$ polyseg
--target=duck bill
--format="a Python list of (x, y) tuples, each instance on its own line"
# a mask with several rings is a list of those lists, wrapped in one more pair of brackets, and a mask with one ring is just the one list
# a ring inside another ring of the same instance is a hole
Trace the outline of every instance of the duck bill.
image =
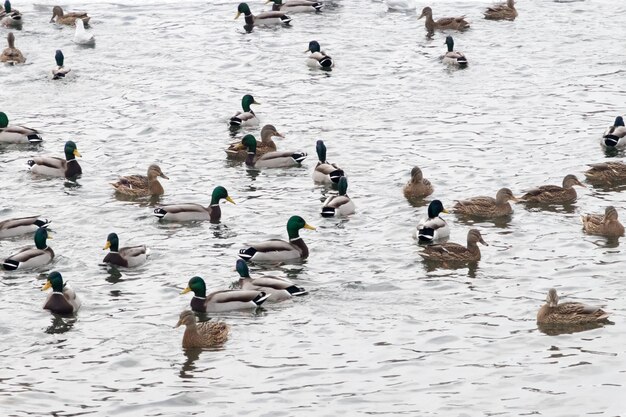
[(423, 12), (418, 18), (418, 20), (424, 17), (425, 16)]
[(234, 20), (238, 19), (241, 14), (241, 12), (237, 12), (237, 13), (234, 19), (236, 19)]
[(310, 49), (308, 49), (303, 52), (306, 53), (310, 52)]
[(260, 103), (255, 100), (252, 100), (254, 101), (250, 104), (261, 105), (261, 103)]
[(103, 250), (106, 250), (110, 248), (111, 246), (110, 240), (109, 242), (108, 240), (103, 248)]
[(180, 319), (174, 327), (175, 328), (177, 328), (181, 326), (182, 324), (182, 323)]
[(76, 157), (82, 157), (82, 156), (76, 148), (73, 152), (73, 155)]
[(44, 291), (49, 289), (50, 287), (51, 289), (51, 282), (49, 281), (47, 281), (41, 289), (41, 291)]
[(169, 177), (162, 173), (159, 175), (162, 179), (163, 178), (169, 180)]
[(284, 134), (283, 134), (279, 132), (275, 132), (275, 136), (283, 138), (285, 138)]
[(185, 294), (191, 291), (191, 289), (189, 286), (185, 288), (180, 294), (181, 295)]
[(526, 200), (520, 197), (513, 197), (512, 200), (513, 202), (517, 203), (521, 202), (525, 202)]
[(486, 246), (490, 246), (481, 238), (479, 241), (480, 243)]
[(229, 202), (236, 205), (235, 201), (229, 196), (228, 197), (227, 195), (226, 200)]
[(449, 214), (449, 211), (447, 209), (443, 209), (441, 213)]
[(52, 235), (48, 234), (46, 238), (47, 240), (52, 239), (53, 239)]
[(310, 230), (316, 230), (316, 227), (310, 225), (305, 223), (304, 228)]

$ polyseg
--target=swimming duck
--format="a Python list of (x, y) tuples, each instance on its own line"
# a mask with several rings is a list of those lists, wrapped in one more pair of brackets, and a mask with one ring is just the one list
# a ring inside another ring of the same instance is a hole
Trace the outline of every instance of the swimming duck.
[(67, 141), (64, 146), (65, 160), (61, 158), (45, 156), (41, 157), (35, 157), (27, 162), (30, 167), (31, 172), (40, 175), (63, 177), (70, 179), (82, 174), (82, 169), (75, 158), (76, 156), (81, 157), (81, 155), (78, 151), (76, 145), (73, 141)]
[(75, 33), (73, 41), (77, 44), (82, 45), (86, 45), (91, 46), (95, 45), (95, 36), (91, 33), (86, 32), (84, 23), (82, 19), (76, 19), (75, 22), (76, 30), (75, 28)]
[(256, 16), (252, 14), (247, 3), (240, 3), (238, 6), (238, 10), (235, 19), (238, 19), (241, 14), (243, 13), (245, 17), (245, 23), (244, 28), (247, 32), (251, 32), (254, 26), (268, 26), (282, 24), (287, 26), (291, 23), (291, 18), (281, 11), (276, 11), (262, 12)]
[(429, 7), (425, 7), (422, 11), (421, 15), (418, 18), (419, 21), (422, 17), (426, 17), (425, 24), (429, 37), (434, 34), (435, 29), (442, 30), (448, 29), (461, 31), (469, 28), (470, 27), (469, 23), (465, 20), (465, 16), (457, 17), (449, 17), (441, 18), (436, 21), (433, 20), (432, 13), (432, 9)]
[(53, 291), (48, 295), (42, 309), (50, 310), (53, 313), (63, 315), (69, 315), (77, 312), (81, 305), (81, 303), (74, 290), (70, 287), (68, 283), (63, 281), (62, 275), (58, 272), (54, 271), (48, 275), (45, 285), (41, 288), (41, 292), (52, 288)]
[(192, 311), (186, 310), (180, 314), (176, 328), (182, 325), (186, 326), (182, 341), (182, 347), (186, 349), (193, 348), (207, 348), (218, 347), (222, 345), (227, 341), (229, 332), (229, 327), (226, 323), (219, 321), (209, 321), (197, 323), (195, 314)]
[(259, 105), (261, 103), (256, 102), (253, 96), (249, 94), (247, 94), (242, 97), (242, 106), (243, 112), (238, 112), (230, 118), (230, 125), (234, 127), (241, 126), (254, 126), (258, 125), (258, 120), (255, 114), (250, 107), (252, 104)]
[(601, 141), (601, 145), (605, 148), (616, 148), (621, 149), (626, 147), (626, 128), (624, 124), (623, 116), (618, 116), (615, 120), (614, 125), (607, 128), (602, 137)]
[(469, 216), (483, 217), (488, 218), (512, 215), (513, 211), (509, 201), (517, 202), (521, 200), (514, 196), (511, 190), (507, 188), (501, 188), (497, 193), (495, 198), (484, 196), (475, 197), (464, 200), (460, 200), (456, 202), (453, 208), (454, 213)]
[(239, 285), (243, 290), (249, 290), (260, 291), (270, 295), (269, 302), (278, 302), (286, 300), (292, 297), (306, 295), (308, 292), (303, 288), (299, 287), (292, 282), (286, 279), (270, 276), (263, 276), (259, 278), (251, 278), (247, 264), (242, 259), (238, 259), (236, 263), (236, 268), (240, 276)]
[(309, 12), (319, 12), (323, 7), (323, 3), (320, 1), (298, 0), (287, 0), (285, 3), (281, 0), (267, 0), (266, 3), (273, 3), (272, 8), (273, 11), (280, 11), (288, 13)]
[(278, 239), (273, 239), (251, 244), (248, 248), (239, 250), (239, 257), (246, 261), (263, 262), (276, 262), (301, 259), (306, 259), (309, 254), (309, 250), (307, 246), (299, 235), (299, 229), (317, 230), (312, 226), (307, 224), (303, 218), (299, 216), (292, 216), (287, 223), (287, 229), (289, 238), (289, 242)]
[(515, 8), (514, 4), (514, 0), (507, 0), (507, 2), (488, 7), (484, 13), (484, 18), (490, 20), (507, 20), (512, 21), (516, 18), (518, 14)]
[(566, 325), (577, 325), (600, 322), (606, 322), (608, 318), (609, 314), (598, 307), (585, 305), (585, 304), (574, 302), (570, 302), (559, 304), (559, 298), (555, 289), (551, 288), (548, 293), (546, 302), (539, 310), (537, 316), (537, 324), (543, 324)]
[(619, 162), (603, 162), (605, 163), (590, 164), (590, 169), (585, 172), (588, 181), (597, 184), (611, 185), (626, 182), (626, 164)]
[(40, 227), (45, 228), (49, 227), (50, 221), (46, 219), (40, 219), (39, 216), (31, 216), (29, 217), (8, 219), (0, 222), (0, 238), (7, 238), (17, 236), (23, 234), (36, 232)]
[(54, 6), (52, 12), (52, 17), (49, 23), (55, 22), (56, 17), (56, 23), (64, 25), (74, 26), (77, 19), (81, 19), (86, 27), (87, 25), (88, 27), (90, 18), (86, 12), (76, 12), (64, 13), (63, 9), (59, 6)]
[(257, 140), (253, 135), (249, 134), (244, 136), (241, 142), (247, 149), (248, 154), (245, 163), (248, 167), (255, 168), (280, 168), (300, 166), (301, 162), (306, 158), (307, 154), (303, 152), (281, 151), (268, 152), (259, 157), (256, 157), (256, 150)]
[(419, 253), (424, 259), (428, 260), (456, 262), (475, 262), (480, 260), (481, 254), (477, 243), (479, 242), (487, 247), (488, 245), (483, 239), (478, 229), (472, 229), (468, 232), (467, 239), (467, 247), (454, 243), (446, 242), (448, 243), (425, 246), (425, 250)]
[(54, 253), (52, 249), (46, 245), (46, 240), (52, 238), (48, 233), (46, 228), (40, 226), (34, 234), (35, 247), (31, 246), (27, 246), (22, 248), (4, 260), (2, 265), (5, 270), (28, 269), (40, 267), (50, 262), (54, 257)]
[(329, 195), (323, 204), (321, 211), (321, 215), (324, 217), (343, 216), (353, 214), (355, 211), (355, 204), (347, 194), (348, 181), (347, 177), (343, 176), (339, 179), (338, 188), (338, 195)]
[(0, 55), (0, 62), (6, 63), (10, 65), (21, 64), (26, 61), (22, 53), (19, 49), (15, 48), (15, 38), (13, 33), (9, 32), (7, 36), (8, 47), (4, 49)]
[(190, 279), (187, 286), (181, 293), (181, 295), (193, 291), (195, 296), (191, 299), (190, 306), (194, 312), (219, 312), (244, 309), (256, 308), (262, 305), (271, 295), (264, 292), (252, 290), (223, 290), (212, 292), (206, 295), (206, 285), (203, 278), (197, 276)]
[(34, 144), (42, 142), (42, 138), (37, 130), (22, 126), (9, 126), (9, 120), (7, 116), (4, 112), (0, 112), (0, 143), (25, 144), (29, 143)]
[(616, 210), (613, 206), (608, 206), (605, 210), (605, 215), (597, 214), (588, 214), (581, 217), (583, 225), (583, 229), (587, 234), (600, 235), (610, 237), (624, 236), (624, 226), (618, 221), (618, 214)]
[(440, 200), (433, 200), (428, 207), (428, 214), (419, 221), (416, 228), (416, 236), (419, 241), (425, 243), (430, 243), (439, 240), (448, 238), (450, 234), (449, 227), (445, 220), (440, 217), (440, 213), (448, 213)]
[[(267, 124), (261, 130), (261, 141), (257, 143), (256, 153), (259, 157), (266, 153), (276, 151), (277, 147), (272, 138), (275, 136), (284, 138), (283, 134), (279, 133), (273, 125)], [(232, 143), (229, 146), (225, 151), (227, 153), (227, 157), (231, 159), (241, 160), (245, 160), (248, 154), (245, 146), (239, 140), (238, 142)]]
[(161, 184), (158, 180), (158, 177), (169, 179), (162, 171), (158, 165), (153, 164), (148, 167), (147, 176), (139, 175), (133, 175), (120, 177), (118, 181), (111, 184), (118, 193), (130, 196), (156, 196), (164, 194), (164, 190)]
[(327, 148), (322, 140), (318, 140), (316, 143), (316, 152), (318, 156), (318, 161), (313, 173), (313, 181), (316, 183), (322, 183), (327, 184), (338, 183), (340, 178), (344, 175), (344, 171), (335, 164), (327, 162), (326, 156)]
[(407, 200), (412, 201), (418, 200), (427, 196), (433, 193), (434, 189), (432, 185), (428, 179), (423, 178), (423, 173), (419, 167), (416, 166), (411, 169), (411, 178), (404, 187), (403, 190), (404, 195)]
[(154, 215), (160, 219), (171, 221), (193, 221), (208, 220), (214, 223), (220, 221), (221, 217), (221, 210), (219, 202), (223, 199), (235, 205), (234, 200), (229, 196), (227, 191), (223, 186), (218, 186), (213, 189), (210, 205), (207, 207), (193, 203), (175, 204), (159, 207), (154, 210)]
[(561, 187), (554, 185), (546, 185), (535, 188), (529, 191), (520, 198), (527, 203), (541, 204), (567, 204), (575, 202), (577, 198), (577, 194), (573, 186), (576, 185), (583, 187), (587, 187), (579, 181), (575, 175), (570, 174), (565, 176)]
[(452, 36), (447, 35), (445, 43), (447, 46), (447, 52), (441, 57), (443, 64), (453, 65), (457, 65), (461, 67), (467, 66), (468, 62), (464, 54), (460, 52), (454, 50), (454, 41)]
[(143, 264), (146, 260), (150, 250), (144, 245), (138, 245), (136, 246), (119, 248), (119, 239), (116, 233), (111, 233), (107, 236), (107, 240), (103, 250), (110, 250), (103, 260), (103, 263), (106, 263), (123, 267), (134, 267)]
[(330, 69), (334, 66), (334, 62), (330, 56), (320, 49), (320, 44), (316, 41), (310, 41), (308, 49), (304, 52), (312, 52), (307, 58), (307, 64), (309, 67), (326, 69)]
[(64, 56), (61, 50), (57, 50), (55, 54), (55, 59), (57, 66), (52, 69), (53, 80), (56, 80), (65, 78), (71, 70), (69, 67), (64, 66)]
[(21, 28), (23, 21), (21, 13), (17, 10), (12, 8), (12, 6), (9, 0), (4, 1), (4, 8), (0, 5), (0, 25), (7, 27)]

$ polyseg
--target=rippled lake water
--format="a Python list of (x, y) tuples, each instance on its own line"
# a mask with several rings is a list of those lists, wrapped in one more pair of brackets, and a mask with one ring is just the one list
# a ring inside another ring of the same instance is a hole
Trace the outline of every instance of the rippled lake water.
[[(437, 59), (446, 50), (442, 32), (429, 39), (416, 13), (389, 13), (383, 2), (334, 0), (318, 15), (294, 14), (292, 27), (243, 32), (243, 20), (233, 21), (237, 2), (64, 2), (65, 10), (88, 10), (97, 44), (91, 49), (72, 44), (73, 30), (49, 24), (52, 2), (14, 2), (25, 16), (24, 30), (16, 31), (16, 44), (28, 58), (25, 66), (0, 68), (0, 107), (14, 123), (39, 128), (45, 140), (40, 147), (0, 147), (0, 219), (38, 213), (52, 220), (54, 264), (36, 272), (2, 273), (0, 405), (3, 415), (272, 415), (456, 415), (623, 415), (626, 327), (623, 243), (582, 234), (579, 216), (614, 204), (625, 218), (622, 193), (580, 187), (576, 205), (553, 211), (529, 210), (518, 204), (509, 223), (467, 223), (447, 214), (452, 241), (464, 243), (469, 226), (478, 227), (489, 244), (476, 268), (426, 269), (411, 231), (426, 208), (409, 206), (401, 193), (412, 166), (418, 164), (436, 188), (434, 196), (450, 207), (454, 199), (493, 194), (504, 185), (517, 194), (539, 184), (559, 184), (568, 172), (582, 179), (586, 164), (608, 159), (597, 143), (602, 130), (626, 110), (624, 39), (624, 4), (611, 0), (563, 2), (519, 0), (516, 22), (483, 21), (482, 11), (491, 1), (439, 1), (432, 4), (435, 18), (466, 13), (472, 29), (454, 36), (456, 48), (467, 55), (470, 67), (461, 71), (446, 69)], [(202, 275), (213, 289), (229, 287), (238, 277), (234, 269), (237, 250), (249, 241), (285, 236), (285, 221), (297, 213), (319, 229), (301, 233), (312, 252), (305, 263), (252, 268), (252, 273), (284, 276), (311, 290), (307, 297), (249, 312), (219, 315), (232, 326), (231, 340), (220, 350), (187, 353), (181, 349), (182, 329), (172, 329), (190, 297), (178, 295), (191, 276)], [(119, 175), (144, 172), (155, 161), (170, 178), (160, 202), (208, 202), (214, 185), (225, 185), (238, 205), (224, 205), (221, 224), (162, 225), (152, 215), (151, 202), (117, 200), (109, 183)], [(256, 172), (226, 160), (223, 149), (243, 132), (232, 135), (226, 124), (247, 92), (263, 104), (255, 109), (262, 123), (272, 123), (287, 137), (277, 140), (278, 148), (310, 152), (302, 168)], [(552, 286), (566, 299), (605, 305), (615, 324), (580, 333), (548, 335), (538, 331), (534, 316)], [(318, 214), (325, 189), (312, 185), (316, 140), (325, 140), (329, 159), (345, 169), (358, 213), (345, 220), (324, 219)], [(30, 176), (25, 162), (35, 154), (61, 155), (65, 140), (77, 142), (84, 174), (76, 183)], [(42, 309), (44, 272), (58, 269), (80, 294), (84, 305), (74, 319), (55, 318)], [(118, 270), (100, 266), (107, 233), (117, 231), (123, 245), (146, 243), (153, 249), (150, 261), (135, 270)], [(303, 52), (313, 38), (337, 61), (332, 73), (308, 69)], [(62, 49), (75, 76), (59, 83), (49, 80), (56, 49)], [(31, 241), (28, 236), (0, 241), (2, 257)], [(250, 1), (254, 13), (268, 6)]]

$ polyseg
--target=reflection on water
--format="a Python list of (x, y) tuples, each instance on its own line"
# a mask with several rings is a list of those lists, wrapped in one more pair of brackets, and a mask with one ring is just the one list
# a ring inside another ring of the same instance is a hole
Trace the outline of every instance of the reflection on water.
[(75, 323), (77, 319), (74, 317), (64, 317), (56, 314), (52, 314), (51, 325), (46, 328), (45, 333), (50, 334), (61, 334), (71, 330)]
[(586, 331), (600, 328), (607, 324), (615, 324), (611, 322), (606, 323), (592, 323), (573, 325), (565, 325), (543, 324), (538, 324), (538, 329), (543, 333), (550, 336), (556, 336), (566, 334), (572, 334)]

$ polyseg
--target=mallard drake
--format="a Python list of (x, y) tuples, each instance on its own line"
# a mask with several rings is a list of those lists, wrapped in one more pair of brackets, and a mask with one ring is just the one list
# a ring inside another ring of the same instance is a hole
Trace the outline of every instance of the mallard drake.
[(21, 13), (17, 10), (12, 8), (12, 6), (9, 0), (4, 1), (4, 8), (0, 5), (0, 25), (7, 27), (21, 28), (23, 21)]
[(27, 246), (20, 249), (4, 260), (2, 265), (5, 270), (30, 269), (42, 266), (48, 263), (53, 259), (55, 254), (51, 248), (47, 246), (46, 240), (52, 238), (45, 227), (39, 227), (34, 235), (35, 247), (31, 246)]
[(291, 18), (281, 11), (274, 11), (262, 12), (256, 16), (252, 14), (247, 3), (240, 3), (238, 6), (238, 10), (235, 19), (238, 19), (241, 14), (243, 13), (245, 17), (245, 23), (244, 28), (247, 32), (251, 32), (254, 26), (271, 26), (281, 24), (286, 26), (290, 24)]
[(255, 168), (280, 168), (300, 166), (301, 162), (306, 158), (307, 154), (303, 152), (283, 151), (268, 152), (259, 157), (256, 157), (256, 150), (257, 140), (253, 135), (249, 134), (244, 136), (241, 142), (247, 149), (247, 156), (245, 163), (248, 167)]
[(57, 66), (52, 69), (53, 80), (64, 79), (72, 70), (68, 67), (64, 66), (64, 56), (61, 50), (57, 50), (55, 53), (55, 59)]
[(0, 238), (7, 238), (17, 236), (23, 234), (36, 232), (40, 227), (45, 228), (49, 227), (50, 221), (46, 219), (40, 219), (39, 216), (32, 216), (30, 217), (16, 218), (0, 221)]
[(307, 224), (303, 218), (299, 216), (292, 216), (287, 223), (287, 229), (289, 242), (278, 239), (274, 239), (252, 244), (250, 246), (239, 251), (239, 257), (246, 261), (263, 262), (276, 262), (301, 259), (305, 259), (309, 256), (309, 251), (307, 246), (299, 234), (300, 229), (317, 230), (312, 226)]
[(542, 204), (569, 204), (575, 202), (577, 198), (577, 194), (573, 186), (576, 185), (583, 187), (587, 187), (579, 181), (575, 175), (570, 174), (565, 176), (561, 187), (554, 185), (546, 185), (535, 188), (529, 191), (520, 198), (527, 203)]
[(327, 162), (326, 156), (327, 148), (322, 140), (318, 140), (316, 144), (316, 152), (318, 156), (318, 161), (313, 173), (313, 181), (316, 183), (322, 183), (327, 184), (338, 183), (340, 178), (344, 175), (344, 171), (335, 164)]
[(44, 285), (41, 289), (41, 291), (45, 291), (52, 287), (53, 291), (48, 295), (42, 309), (50, 310), (53, 313), (63, 315), (69, 315), (77, 312), (81, 305), (81, 303), (74, 290), (70, 287), (68, 283), (63, 281), (62, 275), (58, 272), (54, 271), (47, 275), (46, 283)]
[(54, 6), (52, 12), (52, 17), (49, 23), (55, 22), (56, 17), (56, 23), (64, 25), (74, 26), (77, 19), (81, 19), (86, 27), (87, 25), (88, 27), (90, 18), (86, 12), (76, 12), (64, 13), (63, 9), (59, 6)]
[(27, 144), (36, 144), (42, 142), (42, 138), (37, 130), (22, 126), (9, 126), (9, 120), (7, 116), (4, 112), (0, 112), (0, 143)]
[(577, 325), (600, 322), (606, 322), (608, 318), (609, 314), (598, 307), (585, 305), (585, 304), (574, 302), (570, 302), (559, 304), (559, 298), (555, 289), (551, 287), (546, 298), (547, 303), (540, 308), (537, 315), (537, 324), (568, 325)]
[(182, 347), (186, 349), (193, 348), (209, 348), (218, 347), (222, 345), (227, 341), (229, 332), (229, 327), (226, 323), (219, 321), (209, 321), (197, 323), (195, 314), (192, 311), (186, 310), (180, 313), (178, 322), (175, 327), (177, 328), (182, 325), (185, 325), (185, 331), (183, 336)]
[(149, 254), (149, 249), (144, 245), (138, 245), (136, 246), (119, 248), (119, 239), (116, 233), (111, 233), (107, 236), (107, 240), (103, 250), (110, 250), (103, 260), (103, 263), (106, 263), (123, 267), (134, 267), (142, 264), (146, 261)]
[(423, 174), (420, 168), (416, 166), (414, 166), (411, 171), (411, 178), (406, 184), (403, 189), (403, 192), (406, 199), (410, 201), (413, 201), (421, 199), (433, 193), (434, 189), (431, 183), (428, 179), (423, 178)]
[(495, 217), (512, 215), (513, 211), (509, 201), (519, 202), (521, 200), (514, 196), (511, 190), (507, 188), (501, 188), (497, 193), (495, 199), (487, 196), (479, 196), (464, 200), (457, 200), (453, 208), (454, 213), (462, 215), (488, 218)]
[(348, 181), (347, 177), (343, 176), (339, 179), (338, 188), (338, 195), (329, 195), (323, 204), (321, 211), (321, 215), (324, 217), (343, 216), (353, 214), (355, 211), (355, 204), (347, 194)]
[(288, 0), (284, 2), (281, 0), (267, 0), (266, 3), (272, 3), (272, 11), (279, 11), (288, 13), (311, 12), (317, 12), (321, 11), (323, 7), (323, 3), (320, 1), (298, 0)]
[(0, 55), (0, 62), (6, 63), (10, 65), (21, 64), (25, 62), (26, 60), (22, 53), (19, 49), (15, 48), (15, 37), (13, 33), (9, 32), (7, 36), (8, 47), (4, 49)]
[(613, 206), (608, 206), (605, 210), (605, 215), (597, 214), (588, 214), (581, 217), (584, 231), (589, 234), (597, 235), (601, 235), (609, 237), (616, 237), (624, 235), (624, 226), (618, 221), (618, 214), (616, 210)]
[(194, 312), (219, 312), (244, 309), (256, 308), (262, 305), (271, 295), (264, 292), (251, 290), (225, 290), (215, 291), (206, 295), (206, 285), (203, 278), (197, 276), (190, 279), (187, 286), (181, 293), (181, 295), (193, 291), (195, 296), (191, 299), (190, 306)]
[(325, 69), (331, 69), (334, 65), (333, 59), (320, 49), (320, 44), (316, 41), (310, 41), (309, 46), (305, 53), (310, 52), (312, 53), (307, 57), (307, 64), (309, 67)]
[(512, 21), (516, 18), (518, 14), (514, 5), (514, 0), (507, 0), (507, 2), (488, 7), (484, 13), (484, 18), (490, 20), (507, 20)]
[(607, 128), (602, 137), (601, 141), (601, 145), (605, 148), (616, 148), (621, 149), (626, 147), (626, 128), (624, 124), (623, 116), (618, 116), (615, 120), (614, 125)]
[(415, 235), (420, 242), (427, 243), (431, 243), (435, 241), (448, 238), (450, 234), (450, 230), (446, 221), (440, 217), (440, 213), (448, 213), (440, 200), (433, 200), (429, 205), (427, 215), (420, 219), (417, 225)]
[(472, 229), (468, 232), (467, 239), (467, 247), (454, 243), (447, 242), (447, 243), (426, 246), (420, 254), (424, 259), (429, 260), (449, 262), (475, 262), (481, 260), (481, 254), (477, 243), (479, 242), (487, 247), (488, 245), (483, 239), (478, 229)]
[[(279, 133), (273, 125), (267, 124), (261, 130), (261, 141), (257, 143), (256, 153), (259, 157), (266, 153), (276, 151), (277, 147), (272, 138), (275, 136), (284, 138), (283, 134)], [(239, 140), (238, 142), (232, 143), (229, 146), (225, 151), (227, 153), (227, 157), (231, 159), (241, 160), (245, 160), (248, 154), (245, 146)]]
[(223, 199), (235, 205), (234, 200), (229, 196), (227, 191), (223, 186), (218, 186), (213, 189), (210, 205), (206, 207), (198, 204), (192, 203), (175, 204), (159, 207), (154, 210), (154, 215), (160, 219), (171, 221), (195, 221), (208, 220), (212, 222), (219, 222), (221, 218), (221, 210), (219, 202)]
[(164, 190), (161, 184), (158, 180), (158, 177), (169, 179), (162, 171), (158, 165), (153, 164), (148, 167), (147, 176), (139, 175), (133, 175), (120, 177), (118, 181), (111, 184), (118, 193), (130, 196), (135, 196), (139, 197), (156, 195), (156, 196), (164, 194)]
[(95, 45), (95, 37), (92, 33), (88, 33), (85, 29), (85, 25), (82, 19), (75, 19), (75, 33), (73, 41), (77, 44), (91, 46)]
[(460, 52), (454, 50), (454, 41), (452, 36), (447, 35), (445, 43), (447, 46), (447, 52), (441, 56), (442, 62), (449, 65), (458, 65), (459, 67), (463, 67), (467, 66), (468, 62), (464, 54)]
[(425, 22), (425, 26), (427, 30), (429, 36), (434, 34), (435, 29), (442, 30), (448, 29), (461, 31), (469, 28), (470, 27), (469, 23), (465, 20), (465, 16), (457, 17), (449, 17), (441, 18), (436, 21), (433, 20), (432, 13), (432, 9), (429, 7), (425, 7), (422, 11), (421, 15), (418, 18), (418, 20), (424, 17), (426, 18)]
[(590, 164), (590, 169), (585, 172), (588, 181), (597, 184), (611, 185), (626, 182), (626, 164), (619, 162), (603, 162), (605, 163)]
[(247, 264), (242, 259), (238, 259), (236, 263), (236, 268), (240, 276), (239, 285), (243, 290), (249, 290), (260, 291), (270, 295), (269, 302), (278, 302), (286, 300), (292, 297), (306, 295), (308, 292), (303, 288), (299, 287), (292, 282), (286, 279), (270, 276), (263, 276), (259, 278), (251, 278)]
[(259, 105), (261, 103), (256, 102), (253, 96), (249, 94), (247, 94), (242, 97), (242, 106), (243, 112), (238, 112), (230, 118), (230, 125), (234, 127), (243, 126), (255, 126), (259, 123), (257, 118), (255, 114), (250, 107), (252, 104)]
[(81, 155), (78, 151), (76, 145), (73, 141), (67, 141), (64, 146), (65, 160), (61, 158), (45, 156), (41, 157), (35, 157), (27, 162), (30, 167), (31, 172), (40, 175), (63, 177), (70, 179), (82, 174), (82, 170), (78, 162), (75, 158), (76, 156), (81, 157)]

